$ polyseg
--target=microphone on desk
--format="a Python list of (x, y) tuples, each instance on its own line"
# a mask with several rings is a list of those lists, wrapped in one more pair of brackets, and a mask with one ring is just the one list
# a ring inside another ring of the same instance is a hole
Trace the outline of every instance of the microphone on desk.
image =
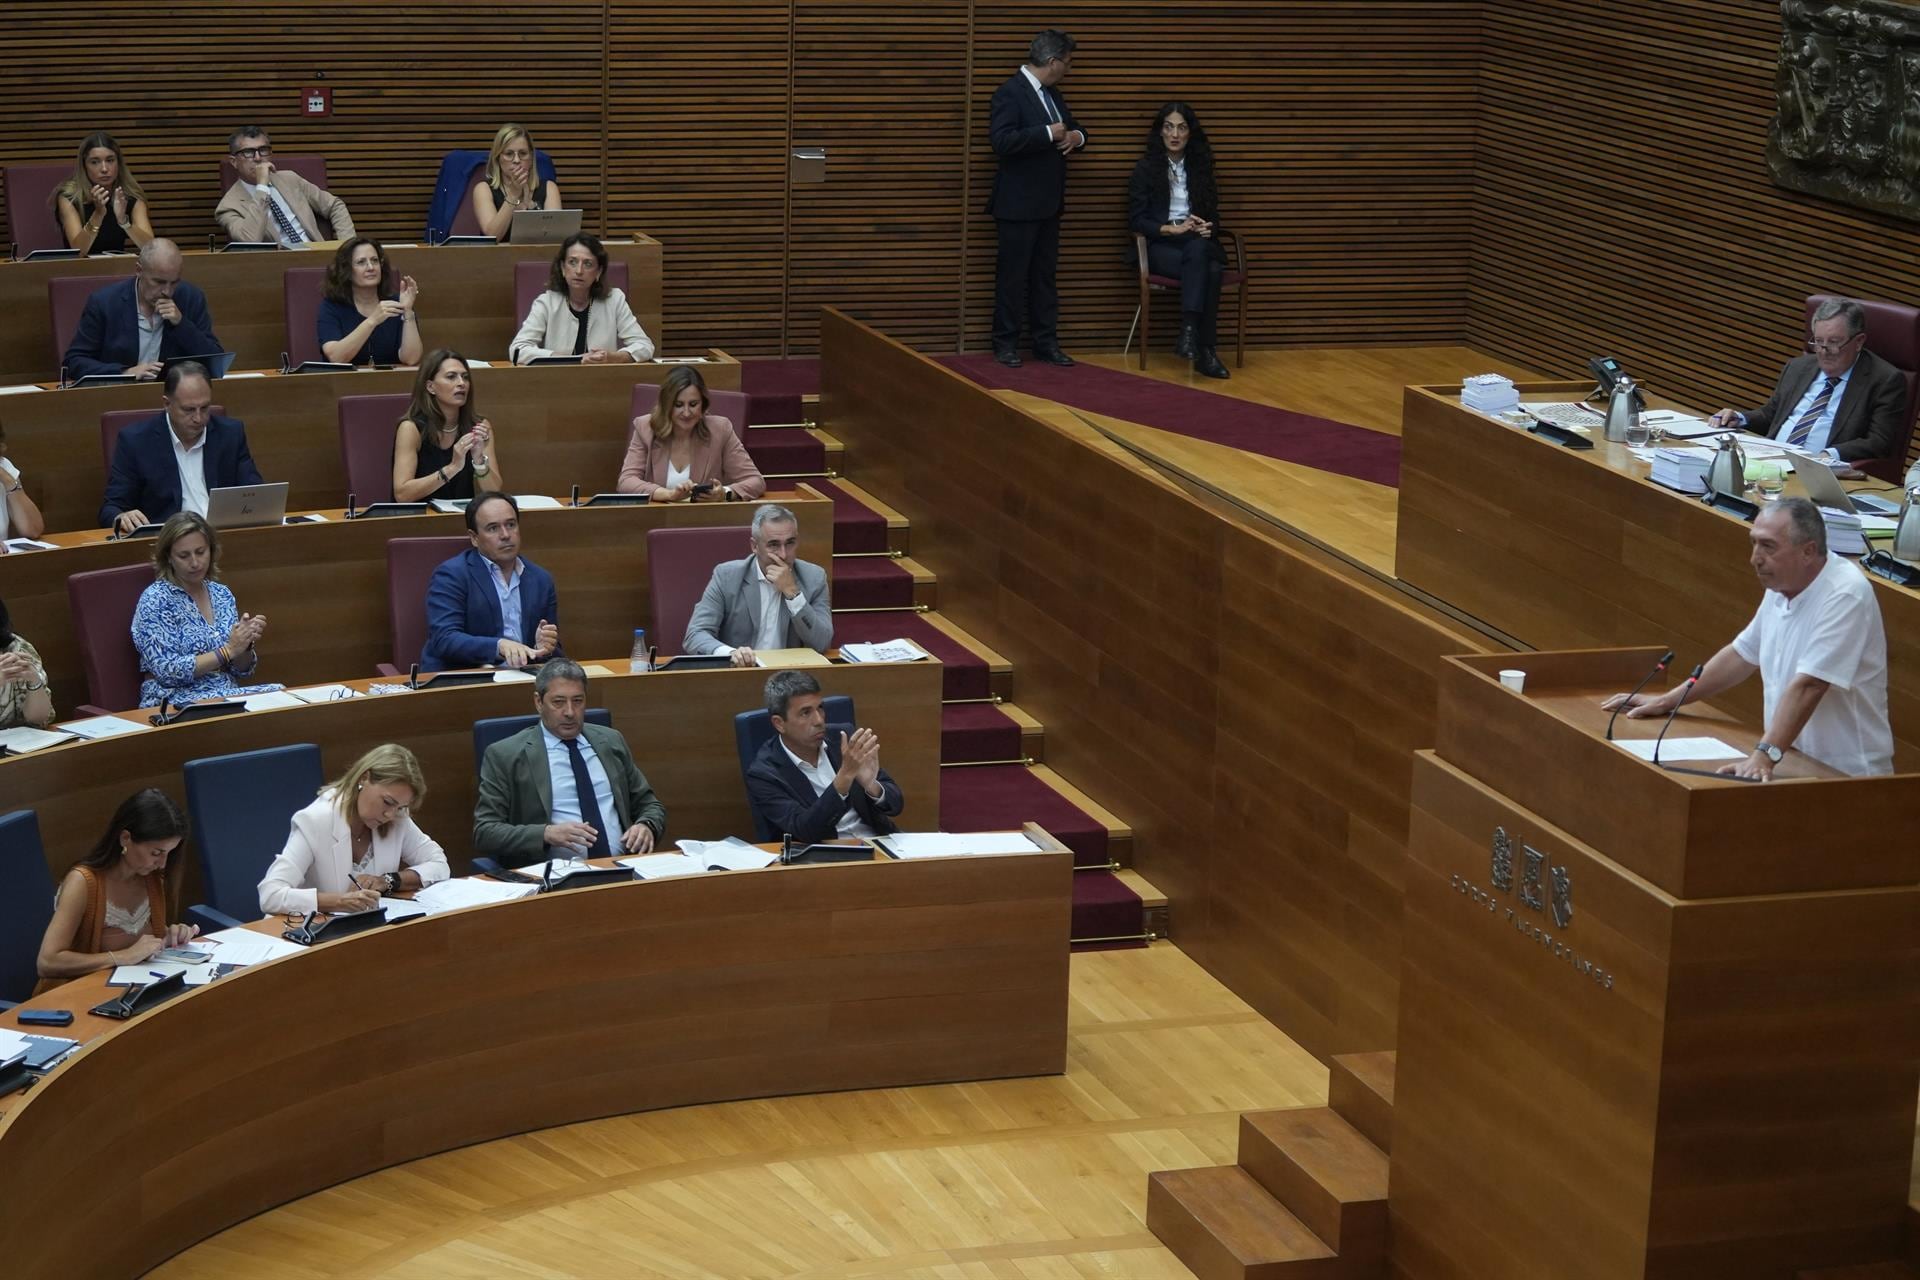
[(576, 483), (571, 486), (570, 495), (570, 506), (576, 508), (580, 505), (579, 499), (580, 489), (579, 485)]
[(1678, 711), (1684, 703), (1703, 673), (1705, 663), (1697, 664), (1681, 687), (1680, 696), (1668, 713), (1666, 720), (1657, 736), (1651, 759), (1651, 763), (1658, 767), (1672, 768), (1668, 765), (1662, 765), (1659, 758), (1660, 746)]
[(346, 504), (345, 519), (350, 520), (355, 519), (357, 515), (356, 506), (356, 494), (352, 491), (348, 491)]
[(1614, 725), (1620, 713), (1631, 706), (1634, 698), (1644, 689), (1651, 680), (1665, 671), (1676, 654), (1669, 648), (1647, 674), (1614, 709), (1607, 724), (1605, 740), (1612, 741), (1614, 737)]
[(419, 664), (417, 661), (409, 665), (408, 688), (417, 690), (419, 686), (418, 678), (419, 674)]

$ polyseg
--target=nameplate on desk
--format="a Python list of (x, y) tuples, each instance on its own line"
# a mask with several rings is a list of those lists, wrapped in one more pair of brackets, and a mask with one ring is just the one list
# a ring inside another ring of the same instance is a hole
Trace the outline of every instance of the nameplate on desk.
[(87, 388), (131, 384), (140, 380), (136, 377), (128, 374), (90, 374), (82, 377), (67, 385), (73, 388)]
[(1592, 440), (1568, 428), (1540, 419), (1536, 419), (1527, 429), (1531, 433), (1575, 450), (1591, 450), (1594, 446)]
[(415, 690), (433, 688), (450, 688), (466, 685), (495, 683), (497, 673), (493, 668), (453, 670), (422, 673), (408, 682)]
[(33, 250), (16, 260), (22, 262), (58, 261), (73, 260), (80, 257), (80, 251), (72, 248), (44, 248)]
[(346, 519), (382, 518), (405, 516), (424, 515), (429, 513), (430, 507), (428, 503), (424, 502), (377, 502), (357, 511), (348, 511)]
[(527, 366), (570, 365), (578, 365), (584, 363), (584, 357), (580, 355), (568, 354), (564, 355), (552, 355), (536, 357), (525, 362)]
[(581, 507), (617, 507), (647, 505), (650, 501), (650, 495), (645, 493), (619, 493), (598, 493), (577, 503)]
[(223, 253), (274, 252), (280, 250), (280, 245), (274, 241), (229, 241), (219, 251)]
[(328, 373), (349, 373), (355, 371), (355, 366), (351, 364), (322, 361), (304, 361), (297, 365), (283, 369), (283, 373), (290, 375), (299, 374)]
[(495, 237), (486, 235), (451, 235), (435, 243), (437, 247), (467, 247), (496, 245), (498, 241)]
[(1711, 490), (1701, 498), (1705, 504), (1713, 508), (1736, 516), (1749, 522), (1754, 520), (1758, 512), (1758, 504), (1731, 494)]
[(156, 726), (167, 726), (244, 713), (248, 710), (245, 700), (232, 700), (216, 699), (178, 705), (171, 710), (162, 710), (149, 717), (150, 722)]
[(280, 935), (286, 940), (301, 946), (310, 946), (363, 932), (388, 924), (389, 920), (384, 908), (374, 908), (365, 911), (335, 914), (309, 913), (301, 924), (289, 928)]

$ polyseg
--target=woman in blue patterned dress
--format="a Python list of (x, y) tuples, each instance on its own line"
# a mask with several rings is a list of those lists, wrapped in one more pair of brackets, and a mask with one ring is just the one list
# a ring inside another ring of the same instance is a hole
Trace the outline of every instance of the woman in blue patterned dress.
[(236, 678), (251, 675), (258, 664), (257, 644), (265, 629), (264, 615), (240, 614), (231, 591), (217, 581), (218, 542), (215, 531), (203, 516), (184, 510), (165, 521), (153, 551), (157, 578), (141, 595), (132, 620), (132, 639), (148, 677), (141, 687), (141, 706), (156, 706), (164, 699), (174, 704), (279, 690), (278, 684), (241, 686)]

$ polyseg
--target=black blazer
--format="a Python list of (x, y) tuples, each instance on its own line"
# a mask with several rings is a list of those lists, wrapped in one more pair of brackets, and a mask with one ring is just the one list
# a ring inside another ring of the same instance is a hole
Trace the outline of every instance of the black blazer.
[[(1828, 445), (1840, 459), (1850, 462), (1898, 457), (1906, 444), (1907, 388), (1903, 373), (1870, 351), (1860, 352), (1836, 412)], [(1785, 367), (1767, 404), (1758, 409), (1746, 411), (1747, 429), (1759, 434), (1777, 437), (1787, 434), (1792, 424), (1787, 419), (1819, 374), (1817, 358), (1810, 353), (1795, 357)]]
[[(1136, 163), (1129, 180), (1129, 223), (1132, 231), (1146, 236), (1150, 242), (1157, 239), (1177, 239), (1160, 235), (1159, 228), (1170, 221), (1170, 189), (1155, 199), (1151, 183), (1154, 166), (1167, 164), (1163, 156), (1143, 155)], [(1212, 224), (1218, 222), (1218, 208), (1205, 208), (1193, 203), (1191, 188), (1192, 163), (1189, 164), (1190, 186), (1189, 192), (1191, 211)]]
[[(94, 292), (88, 299), (63, 361), (70, 377), (120, 374), (139, 359), (139, 332), (135, 309), (135, 281), (130, 278)], [(179, 281), (172, 296), (182, 318), (164, 329), (159, 353), (162, 360), (212, 354), (223, 350), (214, 334), (204, 294), (188, 281)]]
[[(1063, 209), (1068, 157), (1059, 152), (1049, 135), (1050, 119), (1023, 71), (1018, 71), (995, 90), (990, 103), (989, 141), (1000, 160), (986, 211), (1000, 220), (1035, 221), (1057, 217)], [(1081, 129), (1066, 103), (1054, 88), (1043, 89), (1068, 131)]]
[[(746, 776), (749, 799), (755, 819), (773, 830), (810, 844), (835, 838), (839, 820), (849, 806), (878, 834), (886, 836), (897, 829), (892, 817), (902, 811), (904, 802), (901, 790), (882, 767), (876, 778), (884, 793), (877, 802), (855, 784), (844, 801), (831, 785), (816, 797), (811, 783), (788, 757), (777, 734), (761, 747)], [(840, 764), (839, 736), (852, 733), (853, 725), (829, 724), (823, 749), (835, 770)]]
[[(101, 526), (111, 526), (122, 511), (139, 510), (153, 523), (161, 523), (181, 509), (180, 471), (173, 452), (172, 432), (164, 412), (123, 429), (116, 442), (107, 489), (99, 517)], [(242, 421), (216, 416), (208, 420), (202, 459), (203, 473), (208, 490), (264, 483), (249, 453)]]

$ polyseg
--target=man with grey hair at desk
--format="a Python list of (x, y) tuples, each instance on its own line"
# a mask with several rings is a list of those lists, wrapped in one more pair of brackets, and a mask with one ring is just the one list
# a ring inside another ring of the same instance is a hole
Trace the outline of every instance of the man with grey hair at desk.
[(1706, 700), (1761, 672), (1765, 737), (1741, 763), (1724, 766), (1719, 772), (1768, 781), (1787, 748), (1791, 747), (1853, 777), (1892, 773), (1893, 743), (1887, 708), (1887, 651), (1883, 625), (1873, 587), (1858, 567), (1827, 549), (1824, 519), (1812, 501), (1793, 497), (1765, 506), (1752, 524), (1750, 560), (1766, 593), (1749, 625), (1707, 662), (1699, 677), (1658, 695), (1614, 695), (1601, 704), (1604, 709), (1626, 708), (1629, 718), (1665, 716), (1683, 701)]
[(741, 560), (724, 562), (716, 567), (688, 622), (682, 649), (688, 654), (728, 656), (736, 667), (754, 667), (756, 650), (807, 647), (823, 653), (831, 646), (833, 630), (827, 574), (817, 565), (798, 559), (799, 530), (797, 516), (784, 506), (766, 502), (755, 511), (750, 528), (750, 554)]

